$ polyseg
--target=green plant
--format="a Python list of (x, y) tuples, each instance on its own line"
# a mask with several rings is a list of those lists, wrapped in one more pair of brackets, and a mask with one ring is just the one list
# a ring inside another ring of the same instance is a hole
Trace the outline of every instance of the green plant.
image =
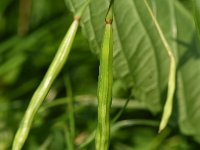
[[(138, 0), (131, 0), (124, 2), (117, 0), (115, 0), (114, 13), (114, 60), (114, 77), (122, 83), (125, 88), (132, 87), (132, 96), (146, 104), (146, 105), (152, 113), (159, 113), (162, 109), (163, 99), (167, 99), (161, 123), (160, 130), (164, 129), (169, 119), (169, 127), (172, 124), (174, 116), (178, 115), (179, 116), (175, 124), (179, 126), (182, 132), (189, 135), (193, 135), (197, 139), (195, 132), (200, 131), (196, 128), (198, 123), (192, 122), (198, 118), (199, 114), (195, 117), (190, 115), (195, 112), (196, 108), (192, 105), (192, 101), (200, 106), (197, 100), (199, 97), (198, 88), (194, 89), (194, 88), (199, 80), (198, 78), (192, 78), (192, 75), (199, 74), (199, 69), (192, 70), (188, 71), (188, 67), (193, 65), (198, 66), (199, 62), (198, 56), (197, 47), (189, 45), (185, 45), (185, 41), (192, 42), (194, 37), (193, 33), (187, 30), (194, 31), (193, 19), (191, 15), (185, 7), (180, 1), (174, 1), (170, 0), (161, 2), (157, 0), (142, 1)], [(102, 0), (103, 1), (93, 2), (90, 6), (90, 12), (91, 16), (87, 21), (87, 23), (83, 21), (82, 28), (93, 49), (98, 55), (100, 51), (100, 42), (102, 37), (103, 27), (101, 23), (108, 7), (108, 4)], [(77, 9), (79, 6), (77, 0), (71, 0), (72, 2), (69, 8)], [(100, 10), (94, 9), (97, 5), (102, 8)], [(167, 83), (168, 81), (168, 94), (166, 93)], [(190, 88), (186, 85), (190, 80)], [(176, 104), (172, 112), (172, 105)], [(197, 58), (193, 62), (192, 57)], [(188, 119), (193, 121), (186, 123)], [(175, 98), (175, 102), (171, 101)], [(98, 18), (93, 17), (98, 15)], [(169, 81), (167, 77), (169, 74)], [(95, 37), (92, 39), (89, 37)], [(194, 95), (191, 97), (188, 95)], [(184, 26), (182, 25), (184, 21)], [(168, 52), (166, 53), (166, 48)]]
[[(66, 56), (67, 63), (53, 69), (51, 73), (45, 74), (53, 77), (47, 88), (40, 91), (42, 98), (36, 100), (35, 107), (29, 106), (30, 114), (27, 120), (27, 126), (22, 122), (14, 145), (20, 149), (35, 150), (35, 149), (44, 150), (65, 149), (94, 150), (96, 144), (96, 149), (127, 150), (133, 149), (140, 150), (170, 149), (177, 150), (195, 150), (199, 148), (200, 139), (199, 120), (200, 116), (199, 109), (200, 89), (198, 85), (200, 81), (199, 28), (199, 0), (125, 0), (114, 0), (112, 9), (113, 14), (112, 29), (109, 21), (105, 25), (105, 19), (108, 13), (111, 0), (92, 0), (88, 5), (86, 0), (59, 0), (55, 1), (41, 0), (20, 0), (19, 3), (13, 0), (0, 0), (0, 149), (7, 150), (11, 149), (14, 135), (31, 97), (38, 85), (42, 86), (46, 78), (40, 83), (59, 46), (66, 30), (73, 20), (73, 16), (80, 16), (77, 12), (86, 4), (85, 10), (82, 14), (80, 22), (81, 28), (74, 36), (74, 40), (70, 57)], [(19, 135), (23, 142), (17, 142)], [(106, 33), (109, 39), (104, 38)], [(106, 51), (108, 55), (102, 55)], [(113, 30), (108, 32), (104, 29)], [(67, 6), (71, 13), (67, 11)], [(110, 49), (110, 44), (114, 47)], [(21, 131), (25, 131), (23, 135)]]

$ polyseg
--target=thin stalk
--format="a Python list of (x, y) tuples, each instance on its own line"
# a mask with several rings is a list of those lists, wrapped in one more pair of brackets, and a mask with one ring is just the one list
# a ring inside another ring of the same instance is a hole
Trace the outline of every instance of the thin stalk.
[[(152, 120), (136, 119), (132, 119), (128, 120), (125, 120), (117, 122), (116, 123), (111, 129), (111, 133), (113, 134), (119, 130), (124, 128), (125, 129), (130, 127), (139, 126), (153, 127), (154, 128), (158, 126), (159, 126), (159, 122), (157, 121)], [(113, 145), (116, 147), (113, 147), (117, 150), (134, 150), (138, 148), (128, 147), (127, 145), (125, 146), (121, 146), (118, 144)], [(150, 145), (145, 146), (138, 149), (143, 150), (159, 150), (157, 149), (150, 149), (152, 148), (148, 146)]]
[(20, 0), (19, 3), (19, 15), (18, 30), (18, 34), (20, 35), (24, 35), (28, 32), (29, 28), (29, 24), (31, 11), (32, 0)]
[(98, 95), (97, 93), (98, 101), (98, 122), (96, 134), (96, 150), (108, 150), (109, 146), (110, 136), (110, 111), (112, 100), (112, 88), (113, 76), (112, 71), (113, 55), (112, 26), (112, 17), (113, 19), (112, 10), (112, 5), (109, 9), (105, 22), (106, 22), (105, 31), (102, 45), (102, 49), (100, 59), (99, 75), (98, 84)]
[(48, 150), (49, 145), (51, 144), (53, 140), (52, 136), (49, 136), (42, 144), (38, 149), (39, 150)]
[(117, 131), (122, 128), (127, 127), (139, 125), (151, 126), (154, 127), (159, 125), (159, 122), (152, 120), (136, 119), (133, 119), (129, 120), (124, 120), (117, 122), (111, 127), (111, 131), (112, 133)]
[(161, 149), (161, 147), (162, 143), (166, 140), (169, 135), (170, 135), (171, 131), (169, 128), (164, 128), (166, 129), (162, 130), (162, 132), (152, 139), (150, 143), (148, 144), (144, 150), (156, 150)]
[[(134, 119), (130, 120), (125, 120), (119, 121), (114, 124), (114, 122), (111, 126), (111, 129), (110, 130), (112, 135), (115, 131), (116, 132), (122, 128), (123, 128), (134, 126), (141, 125), (145, 126), (143, 125), (147, 126), (156, 127), (160, 124), (159, 123), (158, 121), (151, 120), (137, 119)], [(85, 142), (81, 144), (78, 148), (78, 150), (83, 150), (86, 146), (92, 142), (95, 136), (95, 132), (94, 130), (86, 140)]]
[[(111, 129), (112, 131), (112, 126), (114, 126), (114, 124), (117, 120), (122, 114), (127, 107), (128, 104), (130, 100), (130, 96), (126, 101), (122, 108), (121, 109), (115, 116), (111, 121)], [(95, 129), (83, 143), (80, 144), (82, 145), (79, 145), (78, 149), (80, 150), (87, 146), (89, 144), (94, 140), (96, 131)]]
[(21, 150), (27, 138), (34, 118), (38, 110), (45, 98), (53, 82), (56, 78), (60, 72), (64, 65), (68, 57), (73, 42), (76, 34), (77, 29), (79, 25), (79, 21), (84, 9), (85, 9), (88, 4), (89, 0), (80, 10), (74, 18), (74, 20), (64, 38), (49, 68), (38, 88), (36, 90), (25, 113), (25, 114), (18, 130), (15, 136), (13, 144), (12, 150)]
[(122, 108), (116, 115), (112, 120), (111, 122), (114, 124), (119, 118), (127, 107), (128, 104), (130, 100), (130, 96), (126, 101), (123, 107)]
[(68, 127), (69, 127), (67, 137), (67, 149), (70, 150), (74, 150), (74, 146), (75, 132), (75, 122), (74, 117), (75, 119), (74, 111), (73, 98), (72, 94), (72, 90), (70, 80), (71, 79), (67, 78), (65, 79), (65, 83), (67, 95), (68, 100), (66, 98), (66, 101), (68, 101), (67, 113), (69, 115), (68, 124), (69, 124)]
[(150, 14), (158, 32), (162, 42), (167, 52), (170, 59), (170, 65), (168, 81), (168, 87), (166, 103), (165, 104), (163, 113), (161, 121), (159, 128), (159, 132), (161, 132), (167, 125), (170, 117), (172, 113), (173, 103), (173, 99), (175, 91), (176, 75), (176, 62), (175, 57), (173, 53), (172, 49), (168, 43), (157, 20), (152, 11), (147, 1), (145, 0), (145, 4)]
[[(88, 106), (97, 107), (97, 100), (96, 96), (90, 95), (77, 95), (79, 96), (74, 96), (74, 100), (76, 105), (79, 106)], [(69, 103), (69, 99), (68, 97), (64, 97), (62, 98), (56, 99), (53, 101), (46, 103), (41, 107), (39, 111), (42, 112), (46, 110), (47, 109), (51, 109), (51, 107), (56, 107), (62, 105), (68, 104)], [(127, 106), (125, 107), (128, 109), (145, 110), (147, 110), (147, 107), (142, 103), (133, 99), (130, 99)], [(125, 104), (126, 102), (127, 104), (127, 100), (123, 99), (113, 98), (112, 103), (112, 107), (115, 108), (123, 108)], [(122, 101), (125, 101), (123, 104)]]

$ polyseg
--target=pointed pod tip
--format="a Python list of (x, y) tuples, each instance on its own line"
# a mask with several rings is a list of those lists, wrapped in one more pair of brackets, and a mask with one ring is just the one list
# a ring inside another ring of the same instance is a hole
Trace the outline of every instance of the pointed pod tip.
[(161, 133), (163, 129), (159, 129), (158, 132), (159, 135)]
[(164, 123), (161, 123), (159, 127), (158, 133), (161, 133), (166, 127), (167, 126), (162, 124)]

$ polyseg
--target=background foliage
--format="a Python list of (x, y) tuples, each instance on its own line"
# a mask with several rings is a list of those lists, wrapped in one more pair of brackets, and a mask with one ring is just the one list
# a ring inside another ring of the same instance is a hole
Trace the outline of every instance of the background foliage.
[[(140, 150), (147, 149), (160, 149), (191, 150), (195, 149), (199, 146), (200, 138), (199, 120), (200, 116), (199, 108), (200, 106), (200, 89), (198, 85), (200, 78), (200, 53), (193, 19), (192, 2), (188, 0), (148, 0), (155, 14), (168, 41), (173, 49), (178, 61), (177, 76), (177, 87), (173, 112), (168, 129), (157, 135), (158, 123), (160, 119), (164, 102), (166, 98), (167, 80), (169, 60), (163, 46), (152, 20), (142, 0), (115, 0), (114, 15), (114, 75), (115, 79), (113, 93), (113, 102), (111, 118), (122, 108), (125, 101), (129, 95), (129, 91), (131, 91), (131, 100), (123, 114), (113, 126), (113, 130), (111, 140), (111, 149), (136, 149)], [(5, 150), (10, 149), (13, 138), (17, 128), (32, 95), (45, 73), (59, 45), (73, 18), (73, 12), (85, 1), (73, 0), (57, 0), (56, 2), (48, 0), (21, 0), (17, 1), (11, 0), (1, 0), (0, 3), (0, 149)], [(68, 101), (68, 95), (64, 81), (65, 77), (69, 78), (73, 96), (75, 103), (75, 145), (78, 146), (92, 133), (96, 126), (96, 94), (98, 71), (98, 55), (100, 50), (104, 26), (104, 19), (108, 6), (108, 0), (92, 1), (81, 21), (82, 30), (78, 32), (73, 48), (68, 61), (58, 79), (56, 80), (35, 120), (29, 137), (24, 148), (30, 150), (39, 149), (43, 150), (48, 149), (66, 149), (67, 145), (68, 125), (69, 120), (67, 107)], [(87, 147), (87, 149), (93, 149), (94, 142)]]

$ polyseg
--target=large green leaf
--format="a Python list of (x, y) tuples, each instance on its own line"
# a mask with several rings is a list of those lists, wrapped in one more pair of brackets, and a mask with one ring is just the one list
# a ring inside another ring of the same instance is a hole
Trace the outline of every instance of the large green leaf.
[[(145, 103), (152, 112), (155, 113), (161, 111), (163, 101), (166, 99), (167, 80), (169, 68), (169, 59), (165, 49), (150, 15), (144, 3), (144, 0), (128, 0), (124, 1), (120, 0), (115, 0), (114, 9), (114, 51), (114, 72), (115, 78), (122, 81), (125, 87), (132, 87), (133, 94), (135, 98)], [(195, 41), (196, 39), (194, 25), (191, 14), (183, 7), (179, 1), (169, 0), (148, 0), (149, 3), (161, 27), (162, 31), (165, 35), (169, 44), (171, 45), (177, 58), (178, 64), (177, 88), (176, 97), (179, 103), (179, 123), (182, 131), (188, 135), (192, 135), (196, 137), (200, 137), (200, 130), (198, 127), (200, 124), (199, 120), (200, 116), (198, 109), (200, 106), (200, 89), (197, 84), (200, 83), (200, 64), (199, 53)], [(82, 28), (84, 33), (88, 39), (92, 50), (98, 54), (100, 50), (104, 25), (104, 17), (105, 17), (109, 2), (108, 0), (93, 0), (91, 3), (82, 19)], [(66, 2), (72, 12), (74, 12), (79, 8), (81, 4), (79, 0), (66, 0)]]
[[(177, 21), (177, 25), (178, 27), (182, 27), (181, 30), (178, 30), (178, 43), (179, 55), (178, 53), (179, 59), (178, 73), (177, 94), (177, 98), (179, 103), (178, 107), (179, 111), (179, 124), (181, 129), (183, 133), (190, 135), (193, 135), (200, 143), (200, 127), (199, 129), (200, 123), (199, 119), (200, 117), (200, 110), (199, 112), (200, 104), (200, 89), (199, 85), (200, 81), (200, 49), (198, 49), (197, 37), (196, 36), (195, 30), (193, 26), (193, 20), (192, 16), (188, 15), (181, 7), (178, 7), (180, 12), (181, 12), (185, 15), (177, 17), (176, 16)], [(190, 33), (193, 34), (193, 38), (189, 38), (186, 33)]]

